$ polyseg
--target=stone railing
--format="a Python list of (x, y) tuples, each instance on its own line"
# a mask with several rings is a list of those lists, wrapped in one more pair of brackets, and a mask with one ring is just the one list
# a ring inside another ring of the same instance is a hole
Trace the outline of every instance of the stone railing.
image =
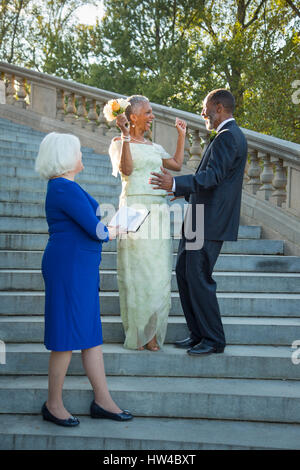
[[(0, 62), (1, 80), (5, 82), (6, 96), (6, 103), (15, 106), (61, 121), (71, 124), (76, 128), (84, 129), (109, 141), (117, 132), (115, 125), (108, 126), (103, 115), (103, 108), (108, 99), (125, 96), (44, 74), (13, 65)], [(243, 129), (248, 142), (249, 152), (249, 157), (245, 172), (244, 189), (250, 194), (275, 206), (280, 207), (294, 215), (300, 217), (300, 145), (245, 129)], [(171, 154), (175, 149), (177, 132), (174, 126), (175, 118), (178, 117), (186, 120), (188, 129), (185, 148), (185, 164), (191, 171), (195, 171), (201, 159), (203, 151), (209, 140), (209, 133), (206, 129), (203, 119), (198, 115), (152, 103), (152, 107), (156, 118), (153, 124), (152, 134), (155, 141), (161, 143)]]

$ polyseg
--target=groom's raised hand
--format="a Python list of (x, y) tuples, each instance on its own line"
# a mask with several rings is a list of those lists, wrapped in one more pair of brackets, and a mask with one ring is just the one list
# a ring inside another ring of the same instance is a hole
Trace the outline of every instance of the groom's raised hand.
[(173, 183), (173, 178), (172, 174), (163, 167), (161, 166), (160, 168), (162, 173), (151, 172), (151, 175), (154, 175), (154, 178), (149, 178), (149, 183), (153, 185), (153, 189), (162, 189), (168, 191), (172, 191)]

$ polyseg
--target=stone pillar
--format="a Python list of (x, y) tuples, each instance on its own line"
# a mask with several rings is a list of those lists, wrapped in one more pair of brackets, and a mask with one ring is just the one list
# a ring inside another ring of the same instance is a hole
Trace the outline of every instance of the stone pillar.
[(262, 197), (265, 200), (269, 200), (273, 192), (273, 187), (272, 182), (274, 177), (273, 166), (273, 165), (270, 160), (270, 155), (268, 154), (261, 154), (261, 158), (263, 163), (263, 169), (260, 178), (262, 185), (258, 190), (257, 195)]
[(65, 116), (65, 97), (64, 90), (60, 89), (57, 90), (56, 109), (56, 118), (62, 121), (64, 120)]
[(87, 121), (86, 99), (84, 96), (79, 96), (81, 95), (77, 96), (76, 96), (78, 103), (77, 111), (78, 119), (77, 121), (79, 126), (83, 128), (86, 127)]
[(88, 116), (87, 117), (89, 121), (86, 127), (91, 131), (95, 131), (97, 125), (98, 117), (97, 111), (96, 108), (96, 100), (94, 99), (88, 99), (87, 101), (87, 105), (89, 108)]
[(7, 104), (9, 104), (14, 105), (16, 101), (16, 97), (15, 80), (15, 76), (13, 75), (7, 75), (8, 83), (6, 91), (6, 100)]
[(65, 96), (67, 96), (67, 101), (68, 99), (66, 110), (67, 114), (65, 116), (65, 121), (71, 124), (74, 124), (76, 121), (76, 113), (75, 98), (75, 94), (73, 93), (65, 93)]
[(192, 141), (192, 145), (190, 149), (190, 154), (191, 156), (187, 163), (187, 166), (193, 170), (196, 170), (201, 160), (202, 150), (201, 141), (199, 133), (199, 130), (197, 130), (193, 129), (192, 131), (191, 129)]
[(54, 118), (56, 117), (57, 109), (56, 98), (57, 100), (57, 92), (55, 86), (49, 86), (42, 84), (31, 82), (30, 108), (31, 110), (38, 113), (48, 117)]
[(284, 205), (286, 201), (286, 195), (287, 197), (286, 188), (287, 180), (286, 173), (286, 169), (283, 165), (283, 160), (277, 157), (271, 157), (271, 161), (275, 162), (274, 163), (275, 169), (275, 175), (273, 181), (273, 186), (275, 189), (270, 199), (275, 205), (280, 207)]
[(26, 90), (26, 79), (24, 78), (22, 78), (18, 80), (19, 84), (19, 88), (17, 94), (18, 99), (15, 104), (22, 108), (26, 109), (26, 102), (25, 100), (27, 95)]
[(261, 169), (259, 164), (258, 151), (256, 150), (250, 150), (249, 154), (250, 158), (250, 162), (248, 172), (248, 178), (249, 178), (245, 186), (248, 191), (252, 194), (255, 195), (260, 187), (261, 186), (260, 177)]
[(106, 135), (108, 128), (106, 118), (105, 118), (103, 113), (103, 109), (106, 103), (104, 102), (99, 102), (99, 111), (98, 124), (99, 122), (98, 128), (97, 130), (100, 135)]

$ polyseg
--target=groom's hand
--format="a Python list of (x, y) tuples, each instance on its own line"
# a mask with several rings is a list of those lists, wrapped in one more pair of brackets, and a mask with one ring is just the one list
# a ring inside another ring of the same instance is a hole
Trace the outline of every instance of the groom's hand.
[(170, 203), (171, 202), (178, 199), (184, 198), (184, 196), (177, 196), (177, 198), (174, 194), (174, 192), (168, 192), (168, 193), (167, 195), (173, 198), (170, 199)]
[(152, 173), (150, 174), (155, 176), (155, 178), (151, 178), (149, 179), (149, 183), (153, 185), (153, 189), (162, 189), (167, 191), (171, 191), (173, 186), (173, 178), (172, 174), (163, 167), (160, 167), (162, 173), (150, 172)]

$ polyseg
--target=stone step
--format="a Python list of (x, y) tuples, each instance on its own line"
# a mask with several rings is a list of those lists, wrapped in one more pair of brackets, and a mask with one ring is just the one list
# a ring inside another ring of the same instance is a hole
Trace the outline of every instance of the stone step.
[[(223, 254), (234, 254), (257, 255), (283, 255), (284, 251), (284, 240), (248, 239), (239, 239), (238, 241), (230, 242), (224, 242), (221, 252)], [(46, 246), (49, 237), (46, 233), (42, 234), (35, 233), (33, 237), (31, 233), (7, 233), (7, 229), (5, 232), (5, 218), (1, 218), (0, 235), (0, 250), (44, 250)], [(116, 240), (111, 241), (103, 244), (102, 249), (103, 251), (116, 252), (117, 246)], [(178, 248), (179, 239), (173, 239), (173, 247), (176, 252)]]
[[(40, 132), (29, 128), (24, 130), (22, 127), (18, 128), (13, 128), (5, 126), (3, 127), (0, 122), (0, 141), (5, 145), (11, 145), (11, 143), (17, 143), (21, 147), (26, 147), (33, 144), (38, 147), (47, 133)], [(83, 146), (80, 148), (84, 151), (87, 151), (92, 154), (96, 154), (95, 150), (89, 147)]]
[[(9, 200), (0, 202), (0, 217), (12, 217), (35, 218), (39, 217), (45, 219), (45, 196), (41, 202), (34, 200), (34, 192), (31, 197), (35, 202), (11, 202), (10, 197)], [(116, 212), (119, 206), (119, 197), (117, 196), (102, 195), (98, 198), (102, 201), (100, 207), (102, 216), (107, 216), (108, 214), (110, 219), (115, 212)], [(260, 233), (260, 227), (240, 227), (240, 238), (246, 238), (259, 239)], [(182, 225), (182, 221), (176, 221), (174, 226), (174, 219), (171, 214), (170, 221), (172, 227), (177, 227), (177, 231), (179, 232)], [(44, 230), (44, 222), (42, 228), (41, 230)], [(20, 220), (17, 225), (20, 226)], [(181, 214), (183, 218), (183, 210)], [(38, 224), (35, 221), (35, 226)]]
[[(45, 216), (39, 217), (29, 214), (31, 207), (29, 206), (23, 208), (23, 203), (13, 203), (16, 204), (12, 206), (8, 205), (14, 202), (1, 201), (7, 203), (1, 205), (0, 210), (1, 221), (0, 232), (48, 233), (48, 227)], [(100, 209), (103, 217), (112, 216), (118, 208), (118, 205), (116, 186), (104, 185), (99, 188), (98, 192), (102, 191), (101, 195), (92, 194), (94, 198), (100, 202)], [(240, 228), (240, 238), (249, 238), (258, 240), (258, 232), (254, 226), (254, 230), (250, 228)], [(177, 236), (180, 232), (182, 223), (179, 219), (174, 222), (174, 219), (170, 218), (171, 235)], [(107, 201), (110, 196), (112, 201), (109, 203), (102, 201)], [(37, 214), (38, 210), (34, 207), (34, 213)], [(31, 226), (33, 230), (29, 230)], [(83, 187), (88, 185), (82, 185)], [(11, 214), (9, 212), (11, 208)], [(41, 210), (39, 212), (41, 215)], [(183, 211), (181, 215), (183, 216)]]
[[(40, 176), (38, 174), (34, 169), (34, 161), (32, 166), (22, 164), (21, 166), (16, 163), (9, 162), (10, 164), (3, 162), (3, 158), (1, 158), (1, 175), (4, 176), (22, 178), (33, 178), (36, 180), (40, 180)], [(84, 178), (87, 174), (89, 178), (93, 175), (94, 179), (104, 176), (110, 176), (113, 182), (117, 182), (116, 178), (111, 175), (112, 169), (108, 166), (93, 166), (87, 165), (84, 169), (77, 177), (76, 180), (79, 184), (82, 179), (84, 182)]]
[[(257, 318), (245, 317), (223, 317), (222, 322), (223, 322), (227, 344), (260, 345), (289, 346), (292, 344), (293, 338), (300, 338), (300, 318)], [(21, 316), (0, 316), (0, 339), (6, 343), (25, 343), (30, 342), (35, 343), (44, 341), (44, 316), (31, 316), (29, 314)], [(101, 314), (102, 320), (103, 336), (105, 343), (124, 343), (124, 332), (122, 322), (120, 316), (107, 315), (103, 310)], [(184, 316), (169, 316), (168, 321), (168, 325), (165, 343), (168, 344), (188, 336), (189, 335)]]
[[(215, 272), (213, 277), (217, 283), (218, 292), (230, 292), (235, 293), (239, 292), (262, 293), (300, 293), (300, 273), (276, 273), (236, 272)], [(0, 288), (2, 291), (7, 290), (23, 290), (44, 291), (44, 282), (42, 277), (41, 270), (0, 269)], [(101, 291), (118, 291), (117, 273), (116, 270), (100, 270), (100, 285)], [(178, 289), (175, 272), (173, 270), (172, 281), (172, 291), (177, 291)]]
[[(11, 121), (5, 120), (0, 120), (0, 140), (2, 139), (15, 142), (27, 143), (32, 141), (36, 142), (40, 142), (49, 132), (44, 132), (25, 125), (20, 125)], [(85, 146), (81, 148), (86, 148)], [(73, 129), (76, 130), (76, 128)], [(93, 149), (90, 150), (93, 151)]]
[[(17, 131), (15, 132), (11, 132), (7, 130), (3, 132), (0, 126), (0, 134), (1, 148), (4, 149), (18, 150), (30, 152), (36, 156), (39, 150), (40, 144), (46, 134), (42, 135), (31, 133), (26, 133)], [(83, 152), (91, 156), (99, 155), (93, 149), (82, 145), (81, 149)]]
[[(200, 418), (209, 419), (290, 423), (300, 423), (300, 389), (298, 381), (239, 379), (191, 378), (174, 377), (108, 377), (108, 386), (115, 401), (132, 412), (135, 417), (180, 418)], [(0, 399), (0, 416), (4, 414), (21, 414), (40, 415), (41, 406), (47, 398), (48, 376), (42, 376), (24, 377), (20, 376), (10, 376), (1, 378)], [(74, 376), (65, 378), (64, 387), (64, 405), (76, 416), (89, 416), (89, 410), (90, 404), (94, 397), (90, 384), (85, 376)], [(22, 399), (25, 395), (27, 400)]]
[[(101, 168), (106, 171), (110, 174), (112, 173), (112, 169), (110, 161), (108, 155), (98, 154), (93, 154), (86, 151), (82, 151), (84, 167), (83, 173), (95, 171), (100, 171)], [(19, 155), (14, 156), (10, 155), (6, 155), (4, 149), (0, 147), (0, 156), (2, 168), (6, 168), (8, 169), (12, 167), (22, 168), (33, 171), (36, 176), (35, 168), (36, 154), (31, 157), (24, 158), (24, 155)]]
[(15, 150), (13, 149), (18, 149), (20, 148), (28, 151), (28, 150), (37, 154), (39, 150), (40, 142), (42, 141), (42, 137), (40, 138), (30, 138), (26, 139), (26, 143), (16, 141), (17, 136), (12, 140), (9, 135), (2, 135), (1, 137), (0, 135), (1, 146), (5, 148)]
[[(300, 257), (296, 256), (283, 256), (261, 255), (239, 255), (221, 254), (216, 263), (214, 271), (229, 271), (233, 272), (237, 271), (250, 272), (281, 272), (300, 273)], [(5, 250), (0, 250), (0, 269), (40, 269), (43, 254), (43, 250), (37, 251), (27, 251)], [(101, 269), (117, 269), (117, 252), (112, 252), (102, 251)], [(177, 254), (173, 253), (173, 269), (175, 269)]]
[[(39, 234), (48, 233), (48, 225), (45, 217), (34, 217), (33, 215), (27, 216), (28, 212), (28, 207), (26, 215), (26, 209), (22, 210), (22, 205), (13, 207), (13, 215), (8, 216), (0, 214), (1, 223), (0, 226), (0, 232), (13, 232)], [(100, 211), (103, 219), (103, 223), (107, 224), (108, 220), (114, 215), (118, 208), (115, 198), (115, 189), (106, 186), (103, 190), (104, 193), (103, 198), (106, 202), (110, 195), (112, 196), (111, 201), (106, 203), (101, 202)], [(171, 234), (177, 235), (179, 232), (182, 224), (178, 223), (174, 224), (171, 220)], [(3, 209), (7, 211), (8, 207), (6, 205)], [(35, 207), (34, 211), (37, 213), (38, 211)], [(102, 199), (102, 195), (100, 197), (96, 199)], [(109, 214), (109, 219), (106, 218)]]
[[(253, 317), (299, 317), (299, 306), (300, 294), (256, 293), (224, 293), (218, 292), (217, 296), (219, 303), (222, 316)], [(0, 293), (0, 314), (9, 315), (41, 315), (44, 311), (44, 292), (4, 291)], [(111, 315), (120, 315), (119, 292), (100, 292), (100, 299), (101, 311)], [(171, 293), (171, 315), (183, 315), (178, 292)]]
[(31, 133), (29, 134), (25, 132), (15, 132), (7, 129), (4, 133), (0, 128), (0, 140), (4, 142), (9, 142), (16, 143), (21, 146), (32, 145), (30, 144), (39, 145), (42, 140), (46, 134), (35, 134)]
[[(37, 135), (30, 133), (25, 134), (21, 131), (14, 132), (6, 131), (2, 132), (0, 126), (0, 133), (1, 149), (10, 150), (15, 150), (17, 154), (23, 151), (30, 152), (35, 159), (39, 150), (40, 144), (45, 135)], [(99, 153), (92, 148), (81, 144), (81, 152), (89, 156), (94, 157), (101, 155), (105, 155), (107, 159), (107, 153)]]
[[(38, 152), (37, 150), (31, 150), (26, 147), (17, 146), (13, 147), (9, 144), (5, 143), (0, 139), (1, 144), (0, 151), (0, 159), (5, 158), (11, 158), (17, 162), (26, 165), (32, 160), (35, 162)], [(93, 149), (87, 148), (82, 147), (81, 150), (83, 155), (83, 159), (84, 165), (99, 166), (105, 166), (111, 168), (111, 163), (108, 154), (101, 154), (95, 153)]]
[[(8, 202), (0, 202), (0, 217), (5, 217), (12, 218), (16, 217), (33, 219), (39, 218), (43, 219), (43, 230), (45, 230), (45, 221), (46, 223), (45, 214), (45, 202), (41, 203), (30, 203)], [(116, 211), (119, 204), (119, 200), (117, 197), (105, 196), (101, 196), (101, 206), (109, 204), (114, 206), (113, 207)], [(105, 214), (105, 207), (103, 207), (102, 214)], [(19, 221), (18, 226), (20, 225), (21, 221)], [(28, 223), (26, 222), (26, 223), (28, 227)]]
[[(300, 449), (299, 435), (300, 431), (300, 425), (285, 423), (273, 423), (224, 420), (190, 419), (148, 418), (141, 418), (137, 417), (125, 424), (109, 420), (101, 421), (85, 416), (81, 417), (79, 426), (71, 429), (56, 426), (51, 423), (43, 421), (41, 415), (3, 414), (1, 418), (2, 425), (0, 429), (0, 450), (90, 450), (99, 451), (99, 449), (110, 451), (115, 448), (122, 452), (131, 449), (148, 450), (178, 450), (181, 455), (188, 455), (182, 451), (191, 450), (295, 450)], [(156, 452), (147, 455), (145, 459), (155, 459), (159, 457)], [(190, 456), (187, 463), (191, 464), (195, 461)], [(98, 461), (104, 463), (104, 459), (100, 455)], [(147, 464), (153, 464), (154, 460), (147, 460)]]
[[(47, 187), (47, 181), (40, 178), (31, 177), (25, 178), (18, 178), (7, 176), (0, 176), (0, 183), (2, 190), (4, 189), (13, 190), (11, 191), (20, 190), (41, 191), (45, 192)], [(114, 191), (118, 190), (120, 185), (119, 180), (109, 175), (106, 176), (100, 175), (101, 181), (94, 175), (85, 174), (77, 178), (78, 183), (84, 188), (89, 188), (89, 192), (100, 192), (100, 188), (105, 193), (107, 186), (111, 187)]]
[[(46, 185), (44, 191), (17, 190), (0, 189), (0, 201), (5, 202), (13, 203), (13, 202), (17, 203), (21, 205), (28, 203), (44, 204), (46, 195)], [(120, 193), (118, 185), (114, 186), (109, 185), (105, 186), (99, 186), (97, 191), (90, 192), (91, 195), (99, 202), (107, 200), (108, 197), (114, 201), (117, 201), (116, 206), (117, 208), (119, 204), (119, 193)], [(85, 184), (81, 184), (82, 187), (89, 192), (89, 189)]]
[(41, 131), (33, 129), (34, 128), (24, 125), (18, 124), (14, 122), (7, 119), (1, 118), (0, 119), (0, 132), (4, 132), (5, 133), (9, 131), (13, 133), (14, 132), (19, 134), (20, 132), (24, 133), (24, 135), (33, 134), (38, 136), (43, 135), (45, 135), (45, 133)]
[[(104, 343), (103, 348), (106, 374), (116, 376), (202, 377), (223, 378), (285, 379), (290, 380), (299, 380), (299, 365), (293, 364), (291, 355), (294, 351), (291, 347), (283, 346), (231, 345), (227, 346), (223, 354), (213, 354), (202, 358), (189, 356), (186, 351), (167, 344), (159, 351), (154, 353), (146, 350), (140, 351), (125, 349), (122, 345)], [(7, 343), (6, 348), (6, 364), (0, 364), (0, 375), (46, 375), (48, 369), (49, 353), (43, 344), (35, 343)], [(80, 351), (74, 351), (68, 371), (68, 375), (85, 375), (82, 365)]]

